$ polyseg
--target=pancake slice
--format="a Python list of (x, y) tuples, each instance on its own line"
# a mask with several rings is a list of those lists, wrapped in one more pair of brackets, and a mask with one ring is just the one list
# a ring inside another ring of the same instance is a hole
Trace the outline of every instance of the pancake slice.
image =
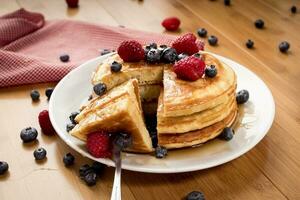
[(189, 147), (204, 143), (208, 141), (217, 137), (222, 131), (225, 127), (227, 127), (231, 126), (234, 122), (237, 115), (237, 106), (238, 105), (234, 104), (235, 105), (234, 107), (226, 118), (210, 126), (203, 128), (199, 130), (189, 132), (181, 134), (158, 134), (158, 139), (159, 145), (163, 146), (169, 149), (188, 147)]
[(228, 66), (220, 61), (212, 55), (206, 52), (200, 52), (207, 66), (208, 65), (215, 65), (218, 71), (217, 76), (213, 78), (201, 78), (194, 82), (181, 80), (177, 78), (171, 67), (166, 67), (164, 70), (164, 76), (163, 83), (164, 87), (163, 106), (163, 115), (167, 117), (182, 116), (189, 115), (208, 109), (212, 108), (218, 105), (227, 101), (227, 94), (229, 90), (236, 87), (236, 76), (233, 70)]
[(228, 101), (224, 103), (218, 105), (210, 109), (207, 109), (200, 112), (185, 116), (171, 117), (164, 117), (162, 111), (163, 113), (163, 107), (162, 100), (163, 94), (161, 94), (159, 101), (159, 105), (157, 115), (157, 129), (159, 134), (169, 134), (176, 133), (178, 134), (187, 132), (204, 128), (220, 121), (227, 117), (236, 103), (235, 98), (234, 92), (228, 93)]
[[(86, 140), (88, 134), (95, 131), (100, 130), (105, 130), (111, 133), (120, 132), (125, 132), (131, 134), (133, 141), (133, 146), (127, 151), (139, 152), (144, 153), (153, 151), (151, 139), (145, 125), (142, 112), (137, 81), (136, 79), (132, 79), (120, 87), (117, 87), (111, 90), (111, 92), (106, 96), (102, 98), (106, 99), (111, 99), (111, 101), (102, 101), (101, 97), (95, 100), (89, 105), (87, 107), (88, 112), (85, 112), (79, 120), (76, 118), (79, 122), (70, 133), (72, 135), (82, 140)], [(120, 94), (116, 97), (111, 94)], [(122, 92), (118, 92), (114, 90), (121, 90), (122, 88)], [(99, 101), (99, 104), (95, 103)], [(82, 112), (86, 110), (84, 109)]]

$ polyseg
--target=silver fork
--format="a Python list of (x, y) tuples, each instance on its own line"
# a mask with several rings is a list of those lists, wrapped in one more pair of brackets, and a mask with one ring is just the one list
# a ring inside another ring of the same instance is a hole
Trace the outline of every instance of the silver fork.
[(113, 153), (113, 157), (115, 164), (115, 173), (113, 187), (111, 198), (111, 200), (121, 200), (121, 151), (120, 149), (115, 147), (115, 145), (114, 144)]

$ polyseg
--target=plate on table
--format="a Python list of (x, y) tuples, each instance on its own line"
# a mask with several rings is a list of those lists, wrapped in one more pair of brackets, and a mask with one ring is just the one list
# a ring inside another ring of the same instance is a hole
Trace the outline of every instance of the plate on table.
[[(275, 109), (274, 101), (271, 92), (262, 80), (256, 75), (245, 67), (229, 59), (213, 54), (220, 60), (233, 68), (237, 75), (237, 91), (244, 89), (248, 90), (250, 94), (250, 98), (247, 103), (239, 107), (239, 116), (234, 127), (235, 133), (234, 138), (228, 142), (216, 139), (199, 146), (190, 148), (174, 150), (170, 150), (167, 157), (163, 159), (157, 159), (154, 155), (146, 154), (123, 153), (122, 164), (123, 169), (142, 172), (157, 173), (173, 173), (193, 171), (213, 167), (230, 161), (244, 154), (255, 146), (258, 142), (262, 140), (270, 128), (274, 119)], [(91, 159), (105, 164), (109, 166), (114, 166), (113, 160), (107, 159), (99, 159), (95, 158), (88, 153), (83, 142), (67, 133), (66, 124), (70, 122), (68, 118), (71, 112), (78, 110), (81, 104), (87, 100), (92, 91), (91, 76), (93, 72), (100, 63), (111, 54), (108, 54), (103, 56), (90, 60), (73, 70), (60, 81), (52, 94), (49, 107), (50, 118), (54, 128), (63, 141), (82, 155)]]

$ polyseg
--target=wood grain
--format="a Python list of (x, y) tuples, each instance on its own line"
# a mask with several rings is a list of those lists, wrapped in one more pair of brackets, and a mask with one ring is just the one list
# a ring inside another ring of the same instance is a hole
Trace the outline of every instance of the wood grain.
[[(19, 1), (0, 0), (0, 15), (10, 12), (22, 6), (29, 10), (43, 13), (47, 19), (71, 19), (113, 25), (123, 25), (127, 27), (148, 31), (161, 33), (165, 32), (159, 23), (167, 16), (178, 16), (181, 20), (181, 30), (173, 34), (179, 34), (187, 32), (195, 32), (197, 28), (204, 27), (208, 30), (209, 35), (216, 35), (219, 39), (219, 45), (215, 47), (207, 46), (208, 50), (230, 58), (246, 66), (260, 76), (272, 90), (276, 103), (276, 115), (274, 124), (266, 137), (253, 149), (243, 156), (227, 164), (207, 170), (189, 173), (161, 175), (157, 174), (145, 174), (126, 171), (123, 174), (123, 199), (146, 200), (156, 200), (181, 199), (189, 192), (195, 190), (203, 191), (207, 199), (300, 199), (300, 162), (299, 158), (300, 150), (300, 105), (297, 97), (300, 91), (300, 66), (299, 20), (300, 14), (292, 15), (289, 9), (292, 5), (296, 5), (300, 10), (300, 1), (250, 0), (252, 1), (233, 0), (231, 7), (225, 7), (222, 1), (165, 0), (146, 0), (141, 2), (136, 0), (92, 0), (80, 1), (80, 9), (67, 9), (64, 1), (17, 0)], [(19, 131), (26, 126), (38, 127), (37, 116), (42, 109), (47, 109), (48, 104), (44, 94), (40, 102), (32, 104), (29, 94), (31, 89), (38, 89), (42, 94), (47, 87), (54, 86), (54, 84), (36, 84), (34, 85), (0, 89), (0, 160), (6, 160), (10, 165), (10, 174), (0, 178), (0, 199), (53, 199), (109, 199), (113, 180), (113, 169), (107, 168), (96, 186), (89, 188), (78, 178), (77, 172), (80, 165), (91, 161), (78, 155), (69, 148), (57, 137), (47, 137), (39, 135), (39, 142), (30, 146), (22, 144), (19, 138)], [(49, 154), (46, 163), (36, 164), (32, 156), (32, 151), (39, 146), (45, 146)], [(63, 165), (61, 159), (66, 152), (72, 152), (76, 157), (76, 165), (68, 170)], [(287, 54), (283, 54), (278, 51), (278, 43), (284, 40), (290, 41), (291, 51)], [(266, 28), (262, 30), (255, 29), (253, 21), (261, 17), (266, 22)], [(249, 38), (255, 42), (255, 49), (250, 50), (245, 47), (245, 42)]]

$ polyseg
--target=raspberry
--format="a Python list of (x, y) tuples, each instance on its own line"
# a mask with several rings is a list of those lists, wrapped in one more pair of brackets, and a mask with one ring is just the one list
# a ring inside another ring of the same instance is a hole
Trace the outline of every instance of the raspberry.
[(103, 131), (98, 131), (89, 134), (88, 133), (86, 146), (89, 153), (93, 156), (97, 158), (107, 158), (112, 156), (111, 148), (111, 144), (109, 134)]
[(175, 48), (177, 53), (179, 54), (184, 53), (188, 53), (186, 54), (191, 55), (198, 52), (199, 51), (198, 44), (197, 44), (195, 35), (192, 34), (192, 33), (188, 33), (184, 35), (179, 37), (172, 43), (172, 47)]
[(171, 31), (175, 31), (179, 28), (180, 22), (180, 20), (178, 18), (174, 17), (169, 17), (171, 18), (167, 18), (163, 20), (161, 24), (162, 24), (163, 27), (167, 30)]
[(66, 2), (69, 8), (77, 8), (78, 6), (78, 4), (79, 0), (66, 0)]
[(205, 64), (203, 60), (194, 56), (189, 56), (175, 63), (173, 69), (176, 74), (178, 78), (185, 80), (195, 81), (203, 76), (205, 69)]
[(128, 41), (123, 41), (119, 46), (117, 51), (120, 57), (126, 62), (137, 62), (144, 59), (144, 50), (141, 44), (138, 42), (134, 40), (126, 40)]
[(40, 112), (38, 117), (39, 123), (43, 133), (46, 135), (54, 135), (55, 133), (55, 131), (51, 123), (49, 116), (48, 110), (42, 110), (44, 111)]
[(196, 43), (198, 47), (199, 50), (204, 51), (205, 44), (204, 41), (197, 41)]

